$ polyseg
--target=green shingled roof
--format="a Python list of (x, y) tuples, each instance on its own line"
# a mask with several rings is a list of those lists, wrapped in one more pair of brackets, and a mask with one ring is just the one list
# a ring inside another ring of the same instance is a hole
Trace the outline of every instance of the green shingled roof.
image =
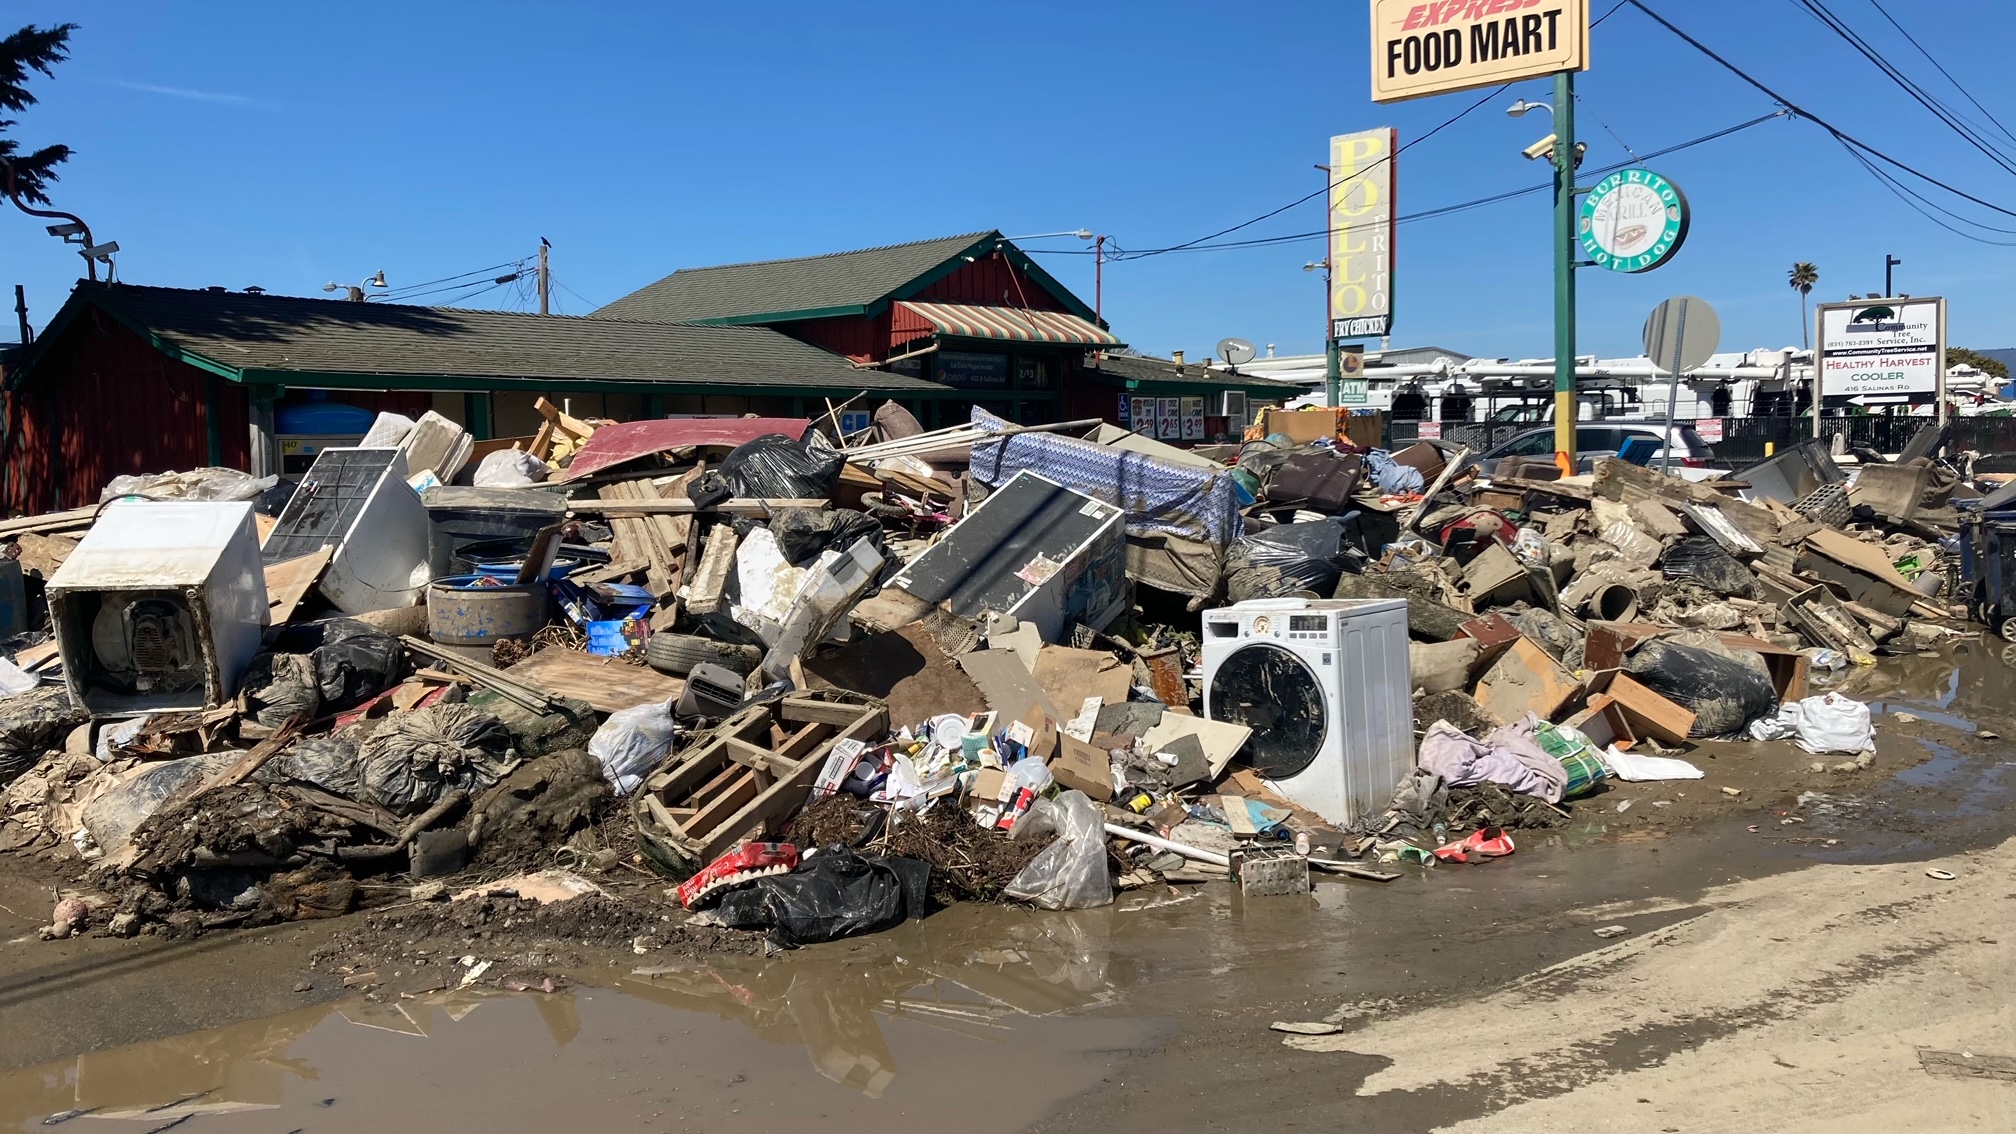
[[(772, 330), (750, 326), (707, 326), (401, 305), (116, 284), (80, 283), (57, 322), (84, 306), (99, 307), (170, 353), (236, 380), (284, 383), (297, 376), (351, 376), (400, 389), (559, 385), (700, 384), (716, 387), (937, 393), (948, 388), (919, 378), (853, 367), (845, 360)], [(31, 353), (21, 370), (32, 370), (36, 358)]]
[(979, 245), (1002, 239), (996, 230), (824, 255), (679, 270), (594, 312), (596, 318), (691, 321), (772, 322), (829, 315), (858, 314)]

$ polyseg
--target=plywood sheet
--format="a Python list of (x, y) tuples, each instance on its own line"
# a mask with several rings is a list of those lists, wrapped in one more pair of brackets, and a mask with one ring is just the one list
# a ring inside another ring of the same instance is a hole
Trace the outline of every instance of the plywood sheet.
[(533, 683), (556, 695), (585, 701), (598, 712), (609, 713), (647, 703), (661, 703), (684, 693), (685, 681), (617, 658), (598, 656), (556, 648), (545, 650), (513, 666), (508, 672), (513, 677)]

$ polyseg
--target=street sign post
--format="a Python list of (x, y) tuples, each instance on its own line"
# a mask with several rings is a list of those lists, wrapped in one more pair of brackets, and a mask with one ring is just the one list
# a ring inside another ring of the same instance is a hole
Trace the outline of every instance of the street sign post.
[(1662, 471), (1670, 471), (1674, 451), (1673, 432), (1678, 387), (1683, 375), (1705, 364), (1719, 346), (1720, 334), (1719, 316), (1706, 301), (1691, 295), (1666, 299), (1652, 310), (1643, 327), (1643, 346), (1654, 367), (1668, 372), (1669, 384), (1661, 464)]

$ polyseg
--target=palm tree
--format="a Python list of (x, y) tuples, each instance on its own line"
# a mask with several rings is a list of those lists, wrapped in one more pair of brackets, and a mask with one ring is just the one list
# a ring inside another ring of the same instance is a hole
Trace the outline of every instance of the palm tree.
[(1807, 315), (1809, 294), (1820, 278), (1815, 264), (1801, 261), (1794, 264), (1788, 273), (1788, 285), (1800, 293), (1802, 300), (1802, 345), (1810, 349), (1810, 319)]

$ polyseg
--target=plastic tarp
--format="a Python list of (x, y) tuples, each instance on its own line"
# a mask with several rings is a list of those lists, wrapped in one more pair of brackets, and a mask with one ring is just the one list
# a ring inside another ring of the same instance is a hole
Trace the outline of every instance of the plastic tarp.
[(101, 494), (100, 503), (131, 495), (156, 500), (212, 501), (233, 502), (255, 499), (278, 483), (278, 476), (256, 478), (239, 470), (215, 467), (205, 467), (183, 472), (116, 476), (111, 480)]
[(275, 652), (305, 654), (312, 658), (322, 703), (326, 709), (341, 711), (363, 703), (397, 683), (406, 663), (404, 649), (399, 640), (357, 620), (339, 618), (288, 625), (276, 632), (272, 645)]
[(0, 786), (10, 783), (35, 765), (49, 748), (62, 746), (66, 733), (89, 718), (77, 708), (65, 687), (54, 686), (0, 701)]
[(1356, 523), (1354, 517), (1327, 518), (1277, 526), (1236, 540), (1227, 558), (1228, 596), (1234, 601), (1282, 596), (1298, 591), (1314, 591), (1319, 598), (1331, 596), (1343, 572), (1357, 573), (1363, 561), (1348, 539)]
[(473, 484), (478, 487), (497, 488), (521, 488), (544, 482), (550, 476), (550, 470), (546, 463), (526, 451), (514, 449), (504, 449), (487, 454), (479, 464), (473, 476)]
[(760, 878), (751, 887), (726, 894), (714, 914), (729, 928), (767, 929), (772, 942), (786, 948), (878, 932), (927, 913), (930, 864), (912, 859), (864, 855), (850, 848), (836, 845), (811, 855), (790, 874)]
[[(1227, 473), (1202, 469), (1062, 435), (1032, 432), (976, 442), (972, 449), (971, 476), (989, 488), (998, 488), (1020, 472), (1029, 471), (1123, 510), (1128, 537), (1164, 534), (1226, 546), (1244, 532), (1235, 485)], [(1010, 423), (975, 406), (971, 416), (974, 427), (991, 432), (1010, 428)]]

